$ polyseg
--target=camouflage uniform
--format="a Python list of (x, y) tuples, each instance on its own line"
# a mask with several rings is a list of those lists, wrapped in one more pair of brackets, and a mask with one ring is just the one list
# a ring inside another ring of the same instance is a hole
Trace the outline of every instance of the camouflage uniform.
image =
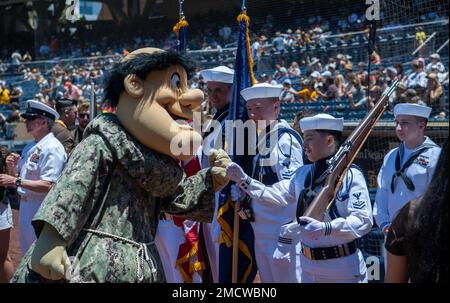
[[(76, 257), (79, 261), (79, 277), (70, 281), (97, 282), (164, 282), (164, 274), (159, 255), (153, 243), (160, 211), (163, 211), (197, 221), (211, 222), (214, 209), (214, 192), (212, 186), (212, 176), (209, 169), (202, 170), (197, 175), (187, 178), (176, 161), (168, 156), (153, 151), (139, 144), (120, 124), (113, 114), (104, 114), (93, 120), (86, 130), (84, 139), (74, 150), (58, 182), (51, 190), (33, 220), (35, 231), (39, 234), (45, 222), (53, 226), (65, 240), (69, 257)], [(30, 269), (29, 263), (34, 244), (25, 256), (11, 282), (43, 282), (43, 278)]]

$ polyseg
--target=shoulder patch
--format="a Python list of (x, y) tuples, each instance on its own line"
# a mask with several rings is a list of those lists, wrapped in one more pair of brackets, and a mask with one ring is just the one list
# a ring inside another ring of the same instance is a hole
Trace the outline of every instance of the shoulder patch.
[(358, 209), (362, 209), (366, 207), (366, 202), (365, 200), (361, 200), (360, 198), (362, 194), (362, 192), (355, 192), (357, 193), (352, 193), (352, 204), (353, 208)]

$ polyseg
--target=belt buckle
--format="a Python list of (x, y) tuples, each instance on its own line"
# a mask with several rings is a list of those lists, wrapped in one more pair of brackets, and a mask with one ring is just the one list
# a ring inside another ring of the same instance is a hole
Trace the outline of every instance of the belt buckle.
[(311, 260), (313, 260), (312, 255), (311, 249), (308, 247), (302, 245), (302, 251), (304, 256)]

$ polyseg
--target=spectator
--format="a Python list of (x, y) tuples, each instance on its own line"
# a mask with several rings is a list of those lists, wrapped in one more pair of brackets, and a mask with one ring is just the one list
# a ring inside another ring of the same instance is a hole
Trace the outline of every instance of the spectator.
[(288, 70), (288, 76), (292, 78), (300, 77), (301, 72), (299, 67), (298, 63), (294, 61), (294, 62), (291, 63), (291, 65)]
[(90, 121), (90, 103), (88, 102), (83, 102), (78, 108), (78, 126), (75, 128), (74, 133), (74, 146), (76, 146), (81, 141), (83, 137), (83, 133), (86, 127)]
[(304, 80), (302, 89), (298, 92), (298, 94), (301, 103), (306, 102), (316, 102), (318, 98), (318, 95), (314, 88), (313, 81), (311, 80)]
[(334, 84), (337, 88), (338, 90), (338, 94), (339, 98), (337, 99), (341, 99), (344, 96), (346, 88), (344, 82), (344, 77), (340, 74), (338, 74), (334, 79)]
[(424, 96), (423, 100), (425, 101), (427, 105), (433, 109), (433, 114), (445, 113), (445, 100), (444, 91), (443, 87), (438, 80), (436, 73), (431, 73), (426, 77), (428, 78), (427, 87)]
[(407, 76), (406, 83), (405, 83), (407, 88), (411, 88), (416, 90), (419, 96), (423, 95), (424, 92), (427, 86), (427, 76), (418, 60), (416, 59), (411, 62), (413, 63), (412, 64), (413, 72)]
[(272, 50), (275, 52), (284, 52), (285, 50), (285, 42), (283, 37), (281, 34), (281, 32), (276, 32), (276, 36), (272, 41)]
[(306, 117), (308, 117), (313, 116), (313, 112), (311, 111), (312, 110), (306, 109), (296, 113), (293, 120), (292, 128), (298, 132), (298, 134), (302, 135), (303, 134), (301, 130), (300, 124), (300, 120)]
[[(7, 189), (2, 185), (0, 188), (0, 283), (8, 283), (12, 277), (14, 272), (14, 266), (8, 252), (10, 240), (10, 231), (13, 226), (13, 218), (11, 208), (8, 200), (7, 193)], [(0, 174), (7, 172), (6, 159), (10, 152), (4, 147), (0, 145)]]
[(281, 67), (278, 71), (277, 73), (276, 71), (276, 76), (272, 77), (278, 82), (276, 83), (283, 83), (284, 81), (284, 80), (288, 79), (287, 69), (285, 67)]
[(401, 63), (396, 63), (392, 66), (396, 69), (397, 73), (397, 79), (398, 79), (402, 82), (404, 82), (406, 80), (403, 69), (403, 64)]
[(21, 121), (20, 113), (19, 109), (19, 105), (15, 103), (12, 103), (11, 106), (12, 111), (10, 113), (6, 119), (7, 124), (8, 123), (12, 123)]
[(292, 83), (290, 79), (285, 79), (283, 82), (283, 88), (280, 98), (281, 103), (291, 103), (295, 102), (295, 99), (294, 94), (298, 93), (293, 89), (291, 85)]
[(0, 105), (9, 105), (10, 103), (10, 91), (7, 89), (6, 84), (4, 81), (1, 81), (0, 84)]
[(74, 147), (74, 139), (72, 131), (73, 127), (74, 128), (77, 115), (77, 109), (71, 100), (63, 99), (65, 100), (58, 100), (56, 103), (56, 110), (59, 115), (59, 119), (56, 119), (51, 130), (54, 136), (60, 141), (64, 148), (68, 156), (69, 156), (71, 152)]
[(73, 82), (67, 81), (66, 81), (64, 85), (65, 92), (64, 93), (64, 98), (71, 100), (76, 101), (82, 96), (82, 91), (75, 85), (71, 83)]
[(10, 103), (13, 104), (19, 104), (20, 102), (20, 97), (22, 96), (23, 92), (22, 88), (19, 86), (10, 85)]
[(326, 101), (339, 100), (338, 88), (337, 87), (334, 83), (334, 79), (329, 71), (325, 71), (322, 75), (322, 80), (324, 84), (324, 85), (321, 91), (318, 91), (319, 96), (324, 100)]
[(354, 109), (356, 109), (366, 105), (367, 103), (366, 93), (363, 87), (359, 78), (354, 78), (352, 84), (351, 89), (347, 92), (347, 96), (351, 106)]
[(448, 283), (449, 279), (448, 246), (448, 214), (449, 180), (448, 176), (449, 154), (449, 147), (447, 138), (440, 155), (436, 168), (429, 186), (422, 198), (408, 202), (399, 212), (390, 226), (385, 245), (387, 251), (388, 267), (385, 281), (389, 283), (405, 283), (409, 281), (413, 283)]
[(440, 58), (439, 54), (435, 53), (431, 55), (430, 56), (431, 61), (426, 67), (425, 72), (428, 73), (432, 72), (432, 68), (435, 68), (439, 73), (443, 73), (445, 72), (445, 68), (441, 61), (440, 63)]
[(363, 62), (359, 62), (358, 65), (358, 71), (356, 72), (356, 76), (358, 77), (362, 85), (367, 85), (368, 83), (368, 73), (366, 70), (366, 64)]
[[(418, 97), (417, 94), (416, 90), (412, 89), (406, 89), (406, 90), (401, 96), (400, 103), (410, 103), (414, 98)], [(419, 98), (420, 100), (420, 97)]]

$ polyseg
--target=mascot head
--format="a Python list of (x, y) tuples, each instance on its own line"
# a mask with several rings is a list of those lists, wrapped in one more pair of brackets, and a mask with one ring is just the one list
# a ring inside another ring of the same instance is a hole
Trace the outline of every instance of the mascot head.
[[(107, 79), (105, 89), (105, 101), (116, 110), (116, 115), (121, 123), (136, 139), (149, 148), (179, 160), (190, 160), (195, 153), (194, 147), (201, 143), (201, 135), (185, 122), (193, 118), (193, 113), (198, 110), (204, 97), (201, 90), (189, 88), (188, 81), (193, 71), (193, 64), (184, 56), (174, 51), (166, 51), (154, 48), (142, 48), (129, 53), (122, 61), (113, 68)], [(180, 144), (190, 147), (179, 150)]]

